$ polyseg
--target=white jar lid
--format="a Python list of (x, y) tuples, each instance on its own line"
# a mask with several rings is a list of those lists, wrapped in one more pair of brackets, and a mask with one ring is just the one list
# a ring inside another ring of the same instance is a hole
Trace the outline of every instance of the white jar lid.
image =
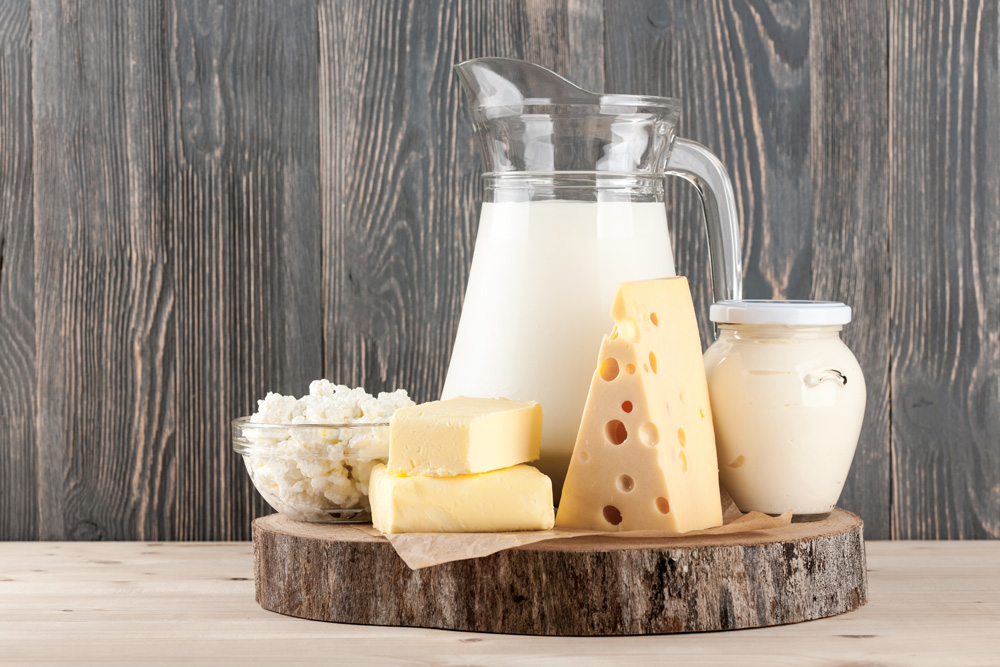
[(798, 325), (815, 326), (848, 324), (851, 320), (851, 308), (843, 303), (827, 301), (783, 300), (725, 300), (713, 304), (710, 308), (710, 321), (718, 323), (749, 324)]

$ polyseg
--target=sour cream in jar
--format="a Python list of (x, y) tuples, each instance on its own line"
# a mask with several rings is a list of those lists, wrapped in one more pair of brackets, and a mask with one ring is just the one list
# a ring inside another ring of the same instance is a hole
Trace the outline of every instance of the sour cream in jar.
[(851, 308), (835, 301), (722, 301), (711, 306), (710, 319), (719, 325), (719, 338), (704, 354), (717, 444), (721, 482), (741, 510), (779, 514), (791, 509), (795, 521), (824, 519), (837, 503), (851, 465), (862, 424), (866, 399), (865, 383), (857, 359), (839, 337), (843, 326), (851, 320)]

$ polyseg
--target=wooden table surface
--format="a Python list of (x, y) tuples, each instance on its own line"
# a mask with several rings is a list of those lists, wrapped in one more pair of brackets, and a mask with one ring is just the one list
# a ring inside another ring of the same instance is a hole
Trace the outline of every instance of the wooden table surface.
[(423, 629), (328, 624), (281, 616), (262, 610), (254, 600), (251, 544), (247, 543), (0, 543), (0, 662), (29, 663), (60, 661), (172, 663), (183, 661), (292, 662), (427, 664), (579, 664), (621, 662), (626, 655), (629, 663), (767, 664), (1000, 665), (1000, 542), (868, 542), (869, 604), (860, 610), (835, 617), (786, 626), (728, 632), (683, 635), (606, 638), (549, 638), (481, 634)]

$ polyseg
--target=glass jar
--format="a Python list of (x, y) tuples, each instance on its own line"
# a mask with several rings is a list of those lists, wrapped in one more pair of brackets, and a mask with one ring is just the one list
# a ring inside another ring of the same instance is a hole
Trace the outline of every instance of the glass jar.
[(863, 421), (866, 398), (865, 382), (858, 361), (839, 336), (843, 326), (851, 320), (851, 309), (842, 303), (810, 301), (745, 301), (721, 301), (711, 306), (710, 319), (718, 324), (719, 338), (704, 354), (718, 450), (721, 482), (742, 511), (758, 511), (777, 515), (791, 509), (795, 521), (824, 519), (836, 505), (849, 471)]

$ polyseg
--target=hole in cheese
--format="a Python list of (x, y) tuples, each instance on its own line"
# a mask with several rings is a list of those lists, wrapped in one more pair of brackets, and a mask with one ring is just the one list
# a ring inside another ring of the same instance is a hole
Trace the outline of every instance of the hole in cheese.
[(701, 409), (699, 409), (700, 416), (703, 420), (705, 417), (705, 415), (703, 410)]
[(622, 410), (626, 413), (631, 413), (633, 408), (632, 402), (628, 401), (624, 401), (621, 406)]
[(618, 337), (618, 330), (617, 326), (614, 326), (610, 335), (609, 336), (609, 340), (616, 340)]
[(658, 318), (655, 312), (651, 313), (650, 314), (650, 320), (653, 325), (654, 326), (658, 326)]
[(608, 523), (615, 526), (620, 524), (622, 520), (621, 512), (615, 506), (608, 505), (603, 508), (603, 517)]
[(679, 458), (680, 458), (682, 466), (682, 470), (683, 472), (687, 472), (687, 461), (686, 456), (684, 452), (680, 452)]
[(634, 365), (632, 364), (627, 364), (625, 369), (628, 374), (634, 374), (636, 369)]
[(639, 436), (642, 443), (650, 447), (654, 447), (658, 444), (659, 436), (657, 427), (651, 422), (646, 422), (639, 428)]
[(634, 481), (632, 477), (624, 474), (618, 477), (617, 484), (620, 490), (624, 492), (631, 492), (634, 488)]
[(579, 458), (581, 462), (585, 463), (589, 462), (590, 458), (590, 454), (586, 451), (581, 450), (579, 454)]
[(652, 350), (649, 354), (649, 365), (653, 373), (657, 373), (657, 368), (656, 357)]
[(684, 393), (682, 390), (679, 394), (679, 400), (681, 404), (684, 404)]
[(600, 375), (603, 380), (608, 381), (614, 380), (619, 375), (619, 366), (617, 360), (613, 358), (608, 358), (603, 361), (600, 367)]
[(686, 435), (683, 428), (678, 428), (678, 441), (681, 447), (686, 447)]
[(657, 510), (662, 514), (666, 514), (670, 511), (668, 499), (662, 496), (657, 498), (655, 502)]
[(743, 466), (745, 462), (745, 459), (743, 455), (740, 455), (730, 463), (729, 462), (728, 467), (733, 468), (738, 468)]
[(605, 430), (607, 440), (614, 445), (621, 445), (627, 438), (627, 430), (623, 422), (619, 420), (612, 420), (607, 422)]

